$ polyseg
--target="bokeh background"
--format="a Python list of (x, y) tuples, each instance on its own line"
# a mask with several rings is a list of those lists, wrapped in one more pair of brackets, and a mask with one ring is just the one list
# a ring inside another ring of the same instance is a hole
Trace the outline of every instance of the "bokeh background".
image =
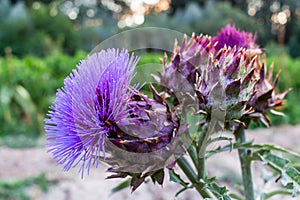
[[(257, 42), (267, 55), (267, 64), (275, 63), (275, 72), (281, 71), (281, 77), (279, 83), (279, 91), (288, 88), (294, 88), (287, 97), (286, 105), (283, 111), (287, 117), (271, 117), (274, 126), (286, 127), (283, 132), (288, 132), (290, 126), (294, 132), (300, 131), (296, 125), (300, 122), (300, 0), (211, 0), (190, 0), (186, 1), (176, 0), (70, 0), (64, 1), (0, 0), (0, 163), (0, 199), (42, 199), (41, 195), (34, 196), (31, 191), (33, 186), (40, 188), (37, 193), (46, 196), (48, 191), (58, 180), (45, 174), (38, 160), (33, 163), (27, 163), (36, 173), (26, 173), (21, 166), (26, 165), (25, 158), (22, 152), (28, 153), (28, 158), (37, 157), (45, 154), (43, 120), (51, 103), (55, 98), (56, 89), (63, 85), (63, 81), (80, 60), (84, 59), (95, 46), (111, 36), (123, 31), (138, 27), (161, 27), (179, 31), (189, 35), (193, 33), (214, 35), (228, 23), (235, 25), (239, 29), (247, 31), (257, 35)], [(154, 63), (160, 63), (159, 59), (163, 54), (150, 49), (143, 56), (139, 64)], [(154, 73), (161, 69), (156, 66), (147, 70), (147, 74)], [(299, 136), (293, 135), (290, 141), (300, 141)], [(139, 73), (135, 79), (139, 81)], [(258, 127), (252, 125), (253, 130)], [(284, 140), (279, 143), (285, 145)], [(289, 147), (289, 140), (285, 143)]]

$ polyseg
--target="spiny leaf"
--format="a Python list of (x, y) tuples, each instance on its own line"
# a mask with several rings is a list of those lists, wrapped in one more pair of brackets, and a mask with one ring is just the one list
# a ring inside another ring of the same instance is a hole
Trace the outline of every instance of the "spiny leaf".
[(169, 170), (170, 181), (181, 184), (183, 187), (187, 187), (188, 185), (189, 184), (184, 181), (182, 179), (179, 174), (178, 174), (173, 170)]
[(216, 183), (216, 180), (214, 176), (213, 178), (205, 180), (205, 184), (204, 188), (206, 188), (208, 189), (212, 192), (217, 196), (219, 200), (229, 200), (231, 199), (228, 193), (228, 189), (225, 186), (221, 187)]
[(300, 174), (298, 170), (297, 169), (290, 166), (290, 161), (287, 159), (278, 156), (266, 151), (260, 152), (262, 151), (257, 151), (259, 152), (255, 152), (255, 153), (260, 160), (264, 162), (272, 168), (280, 173), (281, 183), (282, 183), (284, 187), (288, 187), (288, 189), (292, 189), (292, 196), (295, 197), (300, 191)]
[(145, 178), (143, 177), (141, 177), (133, 176), (130, 182), (130, 186), (132, 190), (133, 193), (142, 183), (143, 183)]
[[(228, 145), (222, 146), (220, 146), (213, 150), (207, 152), (206, 158), (207, 157), (209, 157), (214, 154), (226, 151), (230, 151), (233, 149), (245, 148), (246, 149), (254, 149), (258, 151), (271, 151), (271, 150), (284, 153), (289, 154), (293, 156), (300, 157), (299, 153), (291, 151), (281, 147), (275, 145), (269, 144), (253, 144), (253, 141), (249, 141), (251, 142), (242, 143), (236, 142)], [(254, 160), (256, 155), (254, 155), (253, 158)]]

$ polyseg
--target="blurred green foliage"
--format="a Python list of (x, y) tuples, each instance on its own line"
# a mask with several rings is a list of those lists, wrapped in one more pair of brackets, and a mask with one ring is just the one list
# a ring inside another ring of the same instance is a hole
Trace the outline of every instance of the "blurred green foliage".
[(286, 117), (280, 117), (276, 116), (276, 117), (272, 116), (272, 120), (273, 124), (281, 124), (285, 123), (294, 124), (300, 123), (300, 69), (299, 71), (300, 63), (300, 58), (293, 59), (289, 55), (282, 53), (281, 55), (275, 56), (271, 56), (267, 57), (268, 67), (273, 61), (274, 65), (274, 76), (279, 71), (281, 71), (278, 86), (278, 91), (283, 91), (289, 88), (292, 88), (292, 91), (290, 91), (286, 98), (286, 103), (284, 109), (281, 111), (286, 114)]
[(43, 129), (43, 121), (44, 115), (52, 101), (54, 101), (56, 89), (62, 86), (64, 78), (68, 75), (78, 62), (86, 57), (86, 53), (82, 52), (78, 52), (73, 56), (69, 56), (65, 54), (57, 53), (53, 53), (43, 59), (35, 56), (26, 56), (22, 59), (8, 55), (4, 58), (0, 58), (0, 121), (2, 122), (0, 128), (0, 136), (8, 134), (10, 135), (22, 133), (29, 135), (39, 135)]
[[(122, 12), (117, 14), (110, 10), (100, 2), (95, 5), (90, 4), (79, 1), (22, 1), (20, 0), (13, 4), (8, 0), (0, 0), (0, 55), (10, 52), (18, 57), (22, 57), (29, 54), (40, 56), (46, 56), (54, 51), (61, 51), (68, 54), (73, 54), (80, 49), (89, 52), (98, 44), (110, 36), (119, 32), (133, 28), (131, 27), (119, 28), (117, 24), (122, 15), (127, 13), (129, 8), (125, 1), (113, 1), (122, 7)], [(300, 56), (300, 23), (299, 4), (296, 0), (280, 1), (273, 0), (264, 3), (255, 16), (251, 16), (247, 13), (251, 2), (243, 1), (232, 1), (228, 0), (216, 1), (209, 1), (203, 0), (199, 1), (191, 0), (185, 2), (173, 0), (169, 10), (162, 12), (156, 12), (153, 9), (149, 14), (145, 15), (145, 22), (140, 27), (160, 27), (172, 29), (189, 35), (193, 32), (214, 35), (223, 27), (228, 23), (236, 25), (239, 29), (257, 34), (257, 41), (259, 45), (263, 47), (269, 44), (278, 42), (278, 27), (272, 24), (271, 20), (272, 13), (269, 8), (275, 2), (279, 3), (278, 12), (288, 7), (291, 13), (285, 27), (284, 37), (282, 45), (286, 45), (287, 50), (292, 57)], [(77, 18), (72, 20), (68, 17), (67, 4), (78, 11)], [(155, 43), (156, 38), (149, 38), (149, 43)], [(93, 16), (86, 14), (92, 10)], [(139, 38), (135, 38), (137, 43), (141, 42)]]
[[(7, 52), (19, 57), (23, 57), (27, 55), (35, 55), (40, 57), (44, 57), (56, 51), (61, 51), (72, 56), (78, 50), (90, 51), (98, 44), (106, 38), (115, 33), (118, 33), (117, 20), (108, 15), (104, 10), (98, 14), (97, 20), (93, 21), (90, 19), (72, 20), (63, 12), (61, 7), (63, 2), (59, 1), (52, 1), (47, 4), (37, 1), (35, 1), (26, 5), (23, 1), (19, 1), (13, 5), (9, 0), (0, 0), (0, 56), (6, 54)], [(92, 25), (89, 23), (97, 23), (101, 25)]]
[(167, 12), (161, 13), (153, 13), (146, 16), (145, 23), (141, 26), (156, 26), (173, 29), (185, 33), (189, 35), (193, 33), (199, 34), (201, 33), (211, 35), (216, 35), (218, 31), (229, 23), (237, 25), (235, 26), (242, 30), (250, 32), (255, 33), (260, 37), (257, 38), (262, 40), (258, 42), (261, 43), (265, 37), (264, 33), (263, 26), (259, 24), (252, 18), (248, 15), (239, 9), (231, 6), (228, 2), (222, 2), (208, 1), (205, 5), (201, 7), (196, 3), (192, 3), (186, 4), (185, 9), (178, 9), (174, 14), (170, 16)]
[(79, 49), (80, 45), (79, 35), (75, 30), (72, 22), (62, 13), (58, 11), (55, 15), (50, 15), (52, 7), (41, 4), (40, 5), (39, 9), (27, 8), (23, 3), (19, 3), (13, 6), (6, 1), (0, 1), (0, 25), (1, 29), (0, 34), (0, 55), (4, 55), (7, 52), (11, 52), (17, 56), (24, 56), (30, 54), (40, 56), (45, 56), (56, 50), (60, 50), (69, 54), (74, 54), (77, 49)]
[(41, 174), (35, 177), (32, 177), (22, 180), (9, 181), (1, 180), (0, 183), (0, 197), (1, 199), (12, 200), (29, 200), (31, 199), (28, 190), (29, 192), (30, 187), (36, 186), (44, 193), (48, 191), (48, 181), (46, 178), (45, 174)]

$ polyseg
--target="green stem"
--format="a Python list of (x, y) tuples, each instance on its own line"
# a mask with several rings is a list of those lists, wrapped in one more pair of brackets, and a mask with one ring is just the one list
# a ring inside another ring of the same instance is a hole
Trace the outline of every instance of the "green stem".
[(198, 161), (198, 170), (199, 168), (198, 173), (198, 180), (205, 180), (206, 172), (205, 160), (204, 156), (203, 156), (199, 158)]
[(189, 149), (188, 147), (187, 151), (193, 162), (195, 167), (197, 168), (198, 162), (197, 152), (194, 142), (189, 146)]
[(202, 179), (204, 180), (206, 172), (205, 165), (205, 160), (204, 156), (202, 156), (199, 158), (198, 159), (199, 154), (198, 154), (194, 144), (192, 144), (187, 150), (188, 153), (192, 160), (194, 165), (197, 170), (198, 176), (197, 175), (198, 179), (198, 180)]
[(198, 180), (204, 179), (202, 180), (204, 180), (206, 172), (205, 161), (205, 160), (206, 142), (208, 137), (207, 130), (206, 128), (205, 131), (202, 132), (199, 138), (197, 146), (198, 158), (197, 166), (196, 166), (198, 174)]
[[(248, 200), (254, 200), (254, 190), (252, 176), (251, 166), (251, 162), (248, 158), (250, 152), (246, 149), (239, 148), (238, 150), (241, 166), (243, 183), (245, 195), (245, 199)], [(241, 126), (239, 126), (237, 130), (234, 132), (236, 140), (242, 143), (246, 142), (246, 138), (244, 128)]]
[(202, 180), (201, 179), (205, 180), (206, 172), (205, 158), (206, 150), (208, 143), (209, 138), (214, 132), (214, 131), (216, 124), (216, 120), (213, 119), (209, 124), (204, 127), (198, 141), (197, 147), (198, 155), (198, 164), (197, 168), (198, 174), (198, 180)]
[(189, 164), (187, 160), (183, 157), (181, 157), (177, 159), (177, 163), (178, 165), (182, 170), (188, 178), (199, 193), (203, 198), (214, 198), (214, 196), (209, 190), (202, 188), (204, 187), (204, 183), (197, 181), (197, 176), (193, 169)]

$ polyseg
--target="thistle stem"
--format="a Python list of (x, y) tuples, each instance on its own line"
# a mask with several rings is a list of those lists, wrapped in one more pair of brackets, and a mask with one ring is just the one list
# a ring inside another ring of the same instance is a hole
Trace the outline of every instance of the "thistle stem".
[(209, 190), (202, 188), (204, 187), (204, 183), (199, 181), (197, 181), (197, 176), (195, 172), (188, 162), (184, 157), (181, 157), (177, 159), (177, 163), (178, 165), (182, 170), (191, 182), (198, 192), (203, 198), (214, 198), (214, 196)]
[(204, 179), (206, 175), (206, 170), (205, 159), (206, 158), (202, 157), (198, 159), (198, 180)]
[(187, 150), (189, 154), (189, 155), (191, 158), (196, 169), (198, 174), (197, 179), (199, 180), (203, 179), (204, 180), (206, 172), (205, 164), (205, 160), (204, 156), (200, 157), (198, 157), (199, 155), (197, 152), (196, 148), (193, 143)]
[(187, 151), (192, 160), (195, 167), (197, 168), (198, 162), (197, 152), (196, 148), (194, 144), (191, 144), (187, 149)]
[[(245, 195), (245, 199), (248, 200), (254, 200), (254, 190), (252, 176), (251, 166), (251, 162), (248, 158), (248, 157), (250, 153), (247, 149), (238, 149), (239, 157), (241, 165), (242, 176), (244, 189)], [(240, 142), (240, 143), (244, 143), (246, 140), (245, 131), (243, 127), (241, 126), (239, 126), (237, 130), (234, 133), (236, 140)]]
[(211, 120), (211, 122), (205, 126), (204, 127), (199, 138), (197, 146), (198, 156), (198, 165), (196, 166), (198, 173), (198, 180), (202, 180), (201, 179), (205, 180), (206, 172), (205, 157), (207, 145), (207, 142), (210, 135), (213, 134), (216, 123), (216, 120)]

